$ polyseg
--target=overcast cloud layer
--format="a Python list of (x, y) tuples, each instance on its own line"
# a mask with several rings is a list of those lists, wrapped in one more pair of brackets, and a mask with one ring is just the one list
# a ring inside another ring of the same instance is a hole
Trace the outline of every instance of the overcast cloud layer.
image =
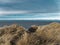
[(25, 14), (18, 14), (14, 13), (16, 14), (4, 14), (0, 15), (0, 20), (60, 20), (60, 13), (32, 13), (30, 14), (31, 13), (27, 14), (23, 13)]
[(38, 12), (42, 13), (40, 12), (49, 12), (47, 13), (52, 12), (60, 12), (60, 0), (0, 0), (0, 9), (3, 10), (22, 10), (25, 11), (23, 10), (27, 11)]
[[(32, 20), (33, 18), (36, 19), (42, 19), (40, 18), (44, 19), (59, 19), (60, 17), (60, 0), (0, 0), (0, 20), (2, 20), (6, 19), (6, 20), (11, 18), (12, 19), (18, 19), (16, 20), (20, 19), (19, 20), (23, 19), (27, 19), (28, 18)], [(58, 17), (59, 18), (57, 18), (57, 17)]]

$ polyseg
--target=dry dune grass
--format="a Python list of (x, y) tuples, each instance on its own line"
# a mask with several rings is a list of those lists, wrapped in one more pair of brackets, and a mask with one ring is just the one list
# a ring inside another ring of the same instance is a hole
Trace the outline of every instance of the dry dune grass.
[(15, 45), (15, 44), (20, 37), (21, 39), (21, 34), (22, 36), (25, 30), (26, 29), (21, 26), (19, 26), (14, 24), (9, 26), (8, 26), (1, 29), (0, 30), (0, 45)]
[(31, 26), (27, 31), (24, 27), (20, 26), (19, 26), (15, 24), (11, 25), (6, 27), (0, 28), (0, 45), (60, 45), (60, 23), (57, 23), (55, 22), (47, 25), (41, 26), (34, 26), (36, 25)]

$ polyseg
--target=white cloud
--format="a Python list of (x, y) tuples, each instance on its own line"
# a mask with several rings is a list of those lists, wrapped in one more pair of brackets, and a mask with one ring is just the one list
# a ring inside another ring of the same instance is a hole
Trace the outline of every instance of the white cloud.
[(29, 11), (0, 11), (0, 15), (9, 14), (23, 14), (31, 12)]
[(0, 20), (60, 20), (60, 18), (0, 18)]
[(56, 17), (60, 17), (60, 13), (37, 13), (39, 14), (35, 14), (35, 18), (36, 16), (45, 17), (53, 17), (51, 18)]
[[(15, 18), (18, 17), (19, 18), (19, 16), (22, 18), (26, 17), (25, 18), (56, 18), (56, 17), (60, 17), (60, 13), (33, 13), (31, 11), (0, 11), (0, 16), (2, 16), (2, 17), (12, 17)], [(13, 14), (18, 14), (14, 16)], [(20, 15), (18, 16), (19, 13)], [(20, 16), (22, 14), (22, 16)], [(10, 16), (8, 16), (9, 14)], [(7, 15), (5, 16), (5, 15)], [(25, 15), (24, 15), (25, 14)]]
[(52, 16), (56, 15), (56, 16), (60, 15), (60, 13), (34, 13), (33, 11), (23, 10), (16, 10), (8, 11), (1, 8), (0, 11), (0, 15), (3, 14), (23, 14), (27, 13), (25, 14), (31, 13), (32, 14), (33, 12), (33, 15), (38, 16), (36, 15), (40, 16), (38, 15), (45, 16)]
[[(24, 19), (23, 17), (25, 16), (22, 16), (22, 18), (16, 17), (18, 18), (14, 18), (15, 16), (12, 18), (0, 18), (0, 20), (60, 20), (60, 13), (33, 13), (32, 15), (31, 11), (27, 11), (23, 10), (19, 11), (8, 11), (4, 10), (6, 11), (2, 10), (0, 12), (0, 16), (3, 16), (7, 14), (28, 14), (30, 18), (29, 19), (26, 15)], [(29, 15), (31, 14), (34, 18), (33, 18)], [(8, 15), (7, 17), (9, 17)]]

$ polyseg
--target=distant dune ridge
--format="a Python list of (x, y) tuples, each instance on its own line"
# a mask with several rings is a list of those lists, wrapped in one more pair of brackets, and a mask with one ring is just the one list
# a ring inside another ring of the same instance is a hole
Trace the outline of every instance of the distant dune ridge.
[(46, 25), (38, 26), (34, 25), (29, 28), (30, 29), (25, 29), (25, 28), (19, 25), (15, 24), (7, 26), (0, 27), (0, 45), (60, 45), (60, 23), (53, 22), (55, 23), (51, 23)]

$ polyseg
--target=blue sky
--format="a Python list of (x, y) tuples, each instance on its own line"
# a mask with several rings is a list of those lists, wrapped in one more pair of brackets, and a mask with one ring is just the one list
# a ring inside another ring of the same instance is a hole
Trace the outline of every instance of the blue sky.
[(30, 20), (37, 19), (60, 19), (56, 17), (60, 17), (60, 0), (0, 0), (0, 20), (5, 20), (10, 19), (8, 20), (12, 19), (17, 20), (15, 19), (19, 20), (23, 19), (21, 20), (28, 19), (32, 19)]

